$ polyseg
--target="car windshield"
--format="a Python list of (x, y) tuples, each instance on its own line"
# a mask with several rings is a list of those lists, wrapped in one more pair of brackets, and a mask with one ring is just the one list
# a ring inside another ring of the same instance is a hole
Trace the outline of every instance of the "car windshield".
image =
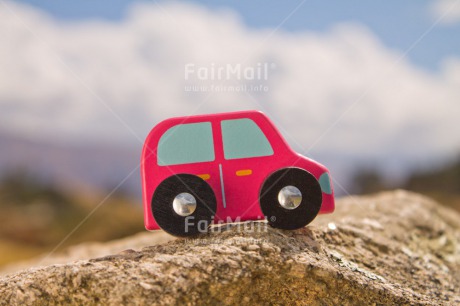
[(245, 119), (224, 120), (221, 122), (225, 159), (233, 159), (254, 157), (269, 156), (274, 154), (272, 147), (264, 134), (257, 124), (253, 120), (245, 118)]

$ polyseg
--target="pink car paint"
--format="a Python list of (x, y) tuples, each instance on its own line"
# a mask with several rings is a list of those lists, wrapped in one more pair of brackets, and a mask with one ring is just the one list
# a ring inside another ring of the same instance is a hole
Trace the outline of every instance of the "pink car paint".
[[(322, 175), (326, 173), (327, 183), (330, 189), (322, 192), (322, 203), (319, 213), (330, 213), (334, 211), (334, 195), (327, 168), (322, 165), (293, 151), (289, 146), (271, 121), (262, 113), (258, 111), (243, 111), (227, 113), (173, 118), (161, 122), (152, 129), (145, 141), (141, 159), (141, 168), (143, 195), (144, 223), (147, 230), (156, 230), (160, 228), (154, 218), (151, 207), (152, 197), (158, 185), (164, 180), (172, 175), (184, 173), (199, 176), (209, 184), (214, 192), (217, 202), (217, 210), (214, 219), (214, 224), (229, 220), (259, 220), (265, 218), (261, 210), (259, 200), (259, 193), (266, 178), (275, 171), (283, 168), (292, 167), (300, 168), (309, 172), (319, 181)], [(209, 122), (212, 127), (212, 133), (215, 157), (214, 161), (162, 166), (158, 165), (157, 155), (159, 142), (163, 134), (170, 128), (178, 125), (203, 122)], [(251, 119), (261, 130), (273, 148), (273, 155), (267, 156), (232, 159), (225, 159), (224, 154), (221, 123), (222, 120), (243, 119)]]

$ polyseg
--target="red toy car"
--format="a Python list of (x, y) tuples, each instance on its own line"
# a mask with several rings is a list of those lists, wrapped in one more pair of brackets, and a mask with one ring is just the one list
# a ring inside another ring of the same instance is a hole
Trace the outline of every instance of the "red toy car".
[(256, 111), (237, 112), (174, 118), (163, 121), (153, 128), (145, 142), (141, 160), (144, 218), (146, 229), (153, 230), (161, 228), (171, 234), (178, 236), (188, 236), (207, 231), (210, 224), (216, 223), (266, 219), (271, 226), (284, 229), (296, 229), (307, 225), (320, 213), (331, 213), (334, 209), (334, 194), (328, 171), (324, 166), (293, 151), (288, 145), (272, 123), (263, 113)]

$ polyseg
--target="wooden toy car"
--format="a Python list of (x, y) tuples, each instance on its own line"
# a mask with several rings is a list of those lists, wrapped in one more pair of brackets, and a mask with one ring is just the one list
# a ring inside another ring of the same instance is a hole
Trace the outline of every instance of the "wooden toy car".
[(163, 121), (154, 127), (145, 141), (141, 159), (141, 169), (143, 193), (144, 220), (146, 229), (155, 230), (160, 228), (173, 235), (180, 236), (188, 236), (206, 232), (212, 223), (233, 222), (266, 219), (272, 227), (284, 229), (296, 229), (307, 225), (320, 213), (331, 213), (334, 209), (334, 194), (328, 170), (322, 165), (295, 152), (291, 149), (271, 122), (263, 113), (256, 111), (237, 112), (174, 118)]

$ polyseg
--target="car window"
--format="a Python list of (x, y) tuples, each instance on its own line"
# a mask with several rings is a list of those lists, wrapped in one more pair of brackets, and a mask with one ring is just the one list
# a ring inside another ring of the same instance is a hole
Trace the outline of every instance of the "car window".
[(221, 123), (223, 139), (225, 159), (233, 159), (266, 156), (273, 155), (273, 150), (269, 142), (257, 124), (252, 119), (237, 119), (233, 120), (223, 120)]
[(159, 166), (213, 161), (215, 159), (211, 122), (203, 122), (201, 123), (180, 124), (172, 127), (165, 132), (160, 139), (158, 146), (157, 161)]

